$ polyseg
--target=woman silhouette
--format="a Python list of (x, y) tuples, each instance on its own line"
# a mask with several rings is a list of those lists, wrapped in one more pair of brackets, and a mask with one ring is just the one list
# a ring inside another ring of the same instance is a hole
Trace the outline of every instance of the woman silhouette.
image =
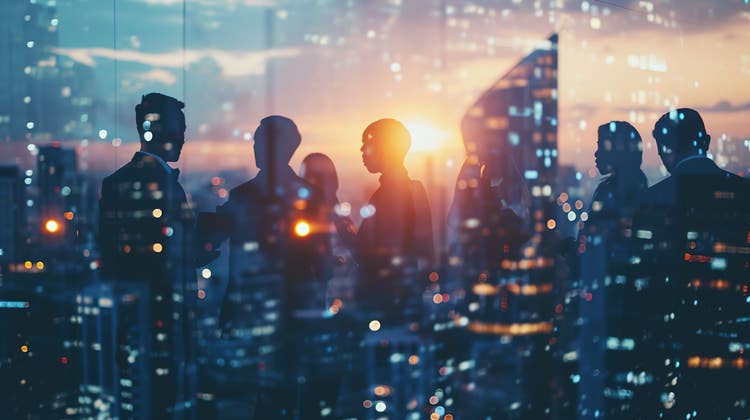
[(345, 279), (353, 280), (351, 271), (356, 266), (353, 259), (356, 241), (356, 228), (352, 221), (347, 214), (346, 205), (339, 202), (337, 195), (339, 184), (337, 173), (334, 163), (327, 155), (320, 153), (312, 153), (305, 157), (301, 164), (299, 175), (313, 186), (317, 188), (323, 198), (323, 210), (327, 215), (327, 219), (331, 221), (335, 227), (333, 238), (333, 252), (337, 259), (335, 272), (329, 282), (330, 296), (340, 298), (352, 298), (350, 285), (340, 283)]
[(596, 169), (605, 177), (598, 186), (593, 195), (589, 216), (590, 224), (602, 219), (618, 219), (631, 216), (639, 196), (647, 187), (647, 178), (640, 168), (642, 161), (642, 139), (637, 130), (630, 123), (623, 121), (612, 121), (598, 127), (597, 150), (595, 154)]

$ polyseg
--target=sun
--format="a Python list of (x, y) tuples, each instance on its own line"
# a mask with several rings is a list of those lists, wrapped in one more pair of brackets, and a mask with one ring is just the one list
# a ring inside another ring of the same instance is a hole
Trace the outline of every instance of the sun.
[(404, 123), (411, 135), (412, 143), (411, 150), (416, 151), (435, 151), (441, 148), (445, 143), (449, 135), (448, 132), (436, 125), (422, 121), (412, 120), (407, 120)]

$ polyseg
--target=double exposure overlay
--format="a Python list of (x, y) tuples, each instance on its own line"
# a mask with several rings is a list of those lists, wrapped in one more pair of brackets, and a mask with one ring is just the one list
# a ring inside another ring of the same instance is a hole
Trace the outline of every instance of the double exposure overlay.
[(8, 419), (750, 419), (750, 259), (750, 4), (745, 0), (0, 0), (0, 406)]

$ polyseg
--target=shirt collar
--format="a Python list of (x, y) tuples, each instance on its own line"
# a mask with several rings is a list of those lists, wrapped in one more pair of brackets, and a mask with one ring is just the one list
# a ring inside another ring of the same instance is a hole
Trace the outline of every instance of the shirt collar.
[(405, 167), (401, 166), (401, 167), (392, 169), (388, 172), (381, 175), (379, 179), (381, 185), (395, 183), (399, 184), (404, 182), (404, 180), (408, 180), (408, 173)]
[(175, 170), (175, 169), (168, 165), (166, 161), (164, 159), (157, 155), (146, 151), (141, 150), (136, 153), (138, 153), (149, 156), (153, 158), (163, 166), (167, 172), (168, 173), (172, 174)]
[(703, 155), (693, 155), (686, 157), (679, 161), (674, 167), (678, 167), (682, 165), (686, 162), (696, 159), (708, 159), (710, 160), (707, 156)]
[[(286, 165), (277, 169), (275, 174), (277, 177), (276, 183), (277, 181), (293, 178), (297, 176), (294, 171), (290, 166)], [(270, 175), (270, 170), (260, 170), (256, 176), (259, 180), (263, 180), (267, 179)]]

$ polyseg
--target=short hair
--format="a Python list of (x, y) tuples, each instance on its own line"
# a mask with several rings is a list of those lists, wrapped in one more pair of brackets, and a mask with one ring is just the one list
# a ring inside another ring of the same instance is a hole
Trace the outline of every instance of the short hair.
[(367, 126), (363, 134), (363, 139), (370, 139), (376, 143), (385, 147), (394, 156), (403, 160), (411, 145), (411, 136), (407, 128), (400, 121), (390, 118), (385, 118), (376, 121)]
[(135, 106), (135, 112), (137, 129), (142, 141), (144, 140), (144, 135), (146, 131), (151, 131), (157, 134), (155, 138), (158, 142), (158, 134), (161, 130), (160, 116), (166, 112), (170, 107), (180, 110), (186, 107), (184, 103), (172, 97), (159, 93), (153, 92), (142, 96), (140, 103)]
[(639, 168), (642, 162), (642, 139), (636, 128), (626, 121), (610, 121), (609, 123), (603, 124), (598, 127), (598, 135), (599, 139), (610, 140), (612, 145), (612, 152), (618, 153), (617, 161), (623, 166)]
[(662, 115), (655, 125), (653, 134), (658, 144), (663, 144), (679, 154), (695, 151), (694, 149), (707, 150), (709, 145), (709, 137), (701, 116), (697, 111), (689, 108), (678, 108)]
[(284, 158), (289, 161), (301, 143), (301, 136), (297, 127), (293, 120), (283, 116), (275, 115), (271, 115), (262, 119), (259, 126), (254, 133), (254, 141), (259, 142), (265, 142), (268, 146), (273, 146), (275, 150), (281, 153)]

